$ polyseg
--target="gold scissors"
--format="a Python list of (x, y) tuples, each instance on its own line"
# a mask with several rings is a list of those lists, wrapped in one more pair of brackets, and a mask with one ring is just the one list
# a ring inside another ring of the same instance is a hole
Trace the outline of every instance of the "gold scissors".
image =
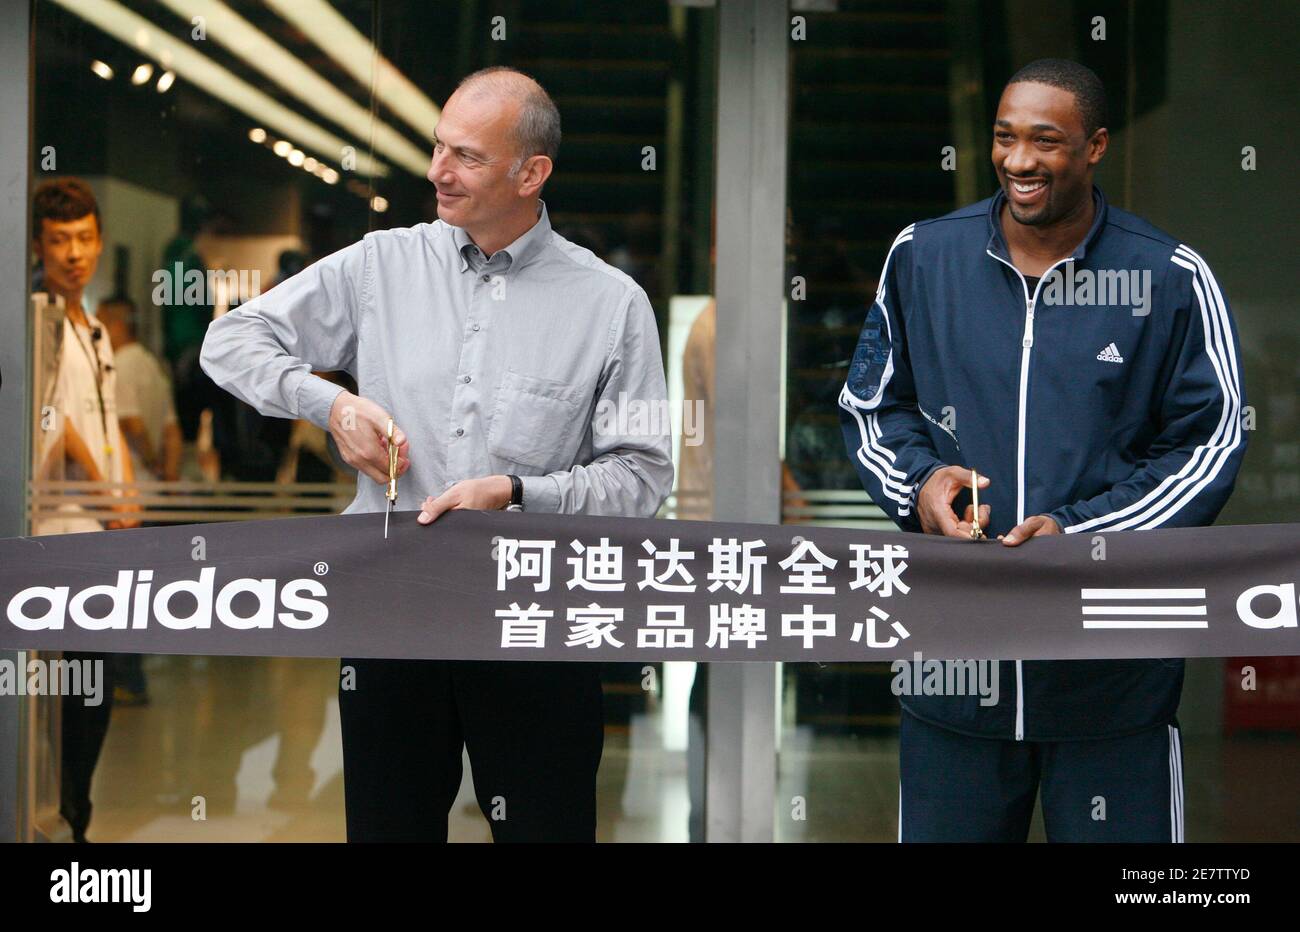
[(971, 472), (971, 483), (973, 518), (970, 536), (972, 540), (981, 540), (987, 538), (981, 527), (979, 517), (979, 510), (980, 508), (978, 487), (979, 475), (972, 467)]
[(386, 492), (387, 505), (385, 517), (384, 538), (387, 539), (388, 533), (389, 518), (397, 500), (397, 482), (398, 448), (394, 441), (394, 422), (392, 418), (387, 419), (387, 446), (389, 465), (389, 477)]

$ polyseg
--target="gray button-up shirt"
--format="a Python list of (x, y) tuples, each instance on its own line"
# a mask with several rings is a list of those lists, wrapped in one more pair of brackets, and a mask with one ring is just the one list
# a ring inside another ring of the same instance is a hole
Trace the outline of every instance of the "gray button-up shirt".
[[(341, 388), (311, 371), (349, 371), (357, 381), (360, 394), (384, 407), (409, 438), (411, 467), (399, 481), (399, 507), (410, 510), (460, 480), (495, 474), (521, 475), (528, 511), (652, 517), (670, 491), (673, 475), (665, 384), (655, 318), (645, 293), (631, 278), (553, 232), (543, 204), (537, 223), (513, 243), (487, 258), (462, 230), (441, 222), (371, 233), (211, 323), (204, 341), (200, 364), (215, 382), (266, 415), (307, 419), (327, 430), (330, 409)], [(384, 511), (384, 486), (359, 473), (356, 496), (344, 513)]]

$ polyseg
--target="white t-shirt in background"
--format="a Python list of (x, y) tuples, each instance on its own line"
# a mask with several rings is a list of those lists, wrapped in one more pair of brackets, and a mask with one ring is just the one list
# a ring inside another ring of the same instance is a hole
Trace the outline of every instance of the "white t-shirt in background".
[[(71, 423), (82, 439), (105, 481), (120, 482), (124, 481), (123, 458), (129, 453), (121, 447), (116, 400), (117, 376), (113, 351), (105, 329), (92, 314), (87, 313), (88, 325), (75, 325), (65, 317), (53, 396), (48, 402), (58, 414), (50, 421), (52, 429), (40, 431), (42, 461), (56, 446), (61, 456), (50, 479), (84, 480), (89, 478), (76, 462), (66, 457), (64, 440), (66, 424)], [(88, 516), (78, 505), (61, 506), (58, 517), (40, 519), (32, 530), (35, 535), (103, 530), (102, 523)]]
[[(157, 458), (162, 455), (164, 429), (168, 424), (177, 422), (171, 383), (159, 360), (137, 341), (116, 349), (116, 390), (117, 414), (119, 418), (140, 417), (144, 423), (149, 440)], [(137, 478), (162, 478), (148, 470), (132, 447), (131, 454)]]

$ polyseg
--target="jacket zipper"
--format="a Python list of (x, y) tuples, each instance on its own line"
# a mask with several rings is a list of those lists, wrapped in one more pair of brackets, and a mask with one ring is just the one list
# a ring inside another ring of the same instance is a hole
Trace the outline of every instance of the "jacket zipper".
[[(1027, 401), (1027, 393), (1030, 356), (1033, 345), (1033, 325), (1036, 302), (1043, 283), (1059, 265), (1074, 258), (1069, 257), (1055, 263), (1041, 276), (1032, 296), (1022, 272), (1009, 262), (986, 248), (986, 253), (1012, 270), (1020, 280), (1025, 300), (1025, 326), (1021, 342), (1022, 348), (1020, 371), (1018, 406), (1017, 469), (1017, 525), (1025, 520), (1025, 469)], [(1021, 660), (1015, 660), (1016, 696), (1015, 741), (1024, 741), (1023, 667)]]

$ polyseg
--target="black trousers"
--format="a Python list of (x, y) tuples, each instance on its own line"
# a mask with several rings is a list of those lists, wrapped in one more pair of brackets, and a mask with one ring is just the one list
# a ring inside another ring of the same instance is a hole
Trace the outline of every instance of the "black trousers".
[(496, 841), (594, 842), (596, 821), (596, 776), (603, 746), (603, 708), (599, 664), (518, 661), (498, 662), (343, 659), (340, 665), (354, 669), (353, 688), (341, 677), (339, 696), (343, 745), (347, 832), (349, 841), (447, 841), (448, 814), (462, 780), (462, 747), (468, 748), (477, 800)]
[(83, 842), (91, 819), (92, 807), (90, 791), (94, 773), (110, 721), (113, 702), (114, 679), (112, 657), (101, 653), (63, 652), (63, 659), (79, 663), (83, 661), (102, 662), (103, 701), (97, 706), (86, 706), (83, 696), (65, 695), (61, 697), (61, 764), (60, 813), (70, 825), (74, 842)]
[(900, 725), (900, 842), (1025, 842), (1037, 797), (1041, 793), (1045, 833), (1049, 842), (1179, 842), (1183, 840), (1183, 792), (1181, 739), (1176, 722), (1121, 737), (1066, 741), (1019, 741), (968, 736), (923, 721), (903, 709)]

